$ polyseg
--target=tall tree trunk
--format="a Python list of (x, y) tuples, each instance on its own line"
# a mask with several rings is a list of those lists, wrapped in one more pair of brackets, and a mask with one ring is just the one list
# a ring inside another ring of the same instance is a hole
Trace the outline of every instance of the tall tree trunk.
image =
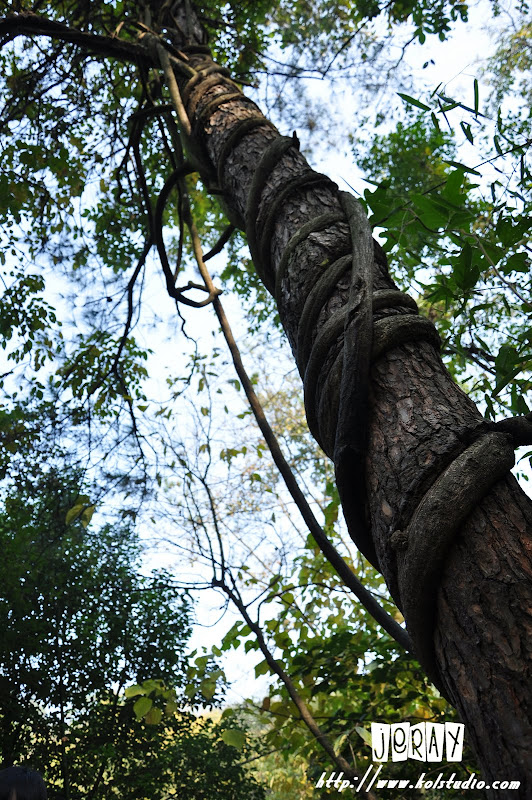
[[(360, 530), (358, 499), (363, 480), (363, 515), (372, 539), (359, 542), (381, 571), (416, 640), (420, 658), (462, 716), (487, 780), (521, 780), (521, 792), (496, 791), (494, 797), (532, 796), (532, 677), (530, 673), (532, 586), (532, 505), (510, 473), (513, 444), (505, 433), (491, 432), (473, 402), (456, 386), (443, 365), (428, 327), (406, 334), (396, 327), (381, 353), (373, 351), (367, 405), (367, 448), (361, 476), (359, 468), (360, 432), (343, 410), (342, 422), (354, 438), (352, 459), (338, 465), (350, 530)], [(345, 214), (346, 203), (335, 184), (312, 173), (295, 140), (290, 144), (214, 65), (205, 51), (189, 46), (187, 55), (198, 76), (189, 82), (176, 72), (205, 180), (211, 184), (218, 181), (230, 219), (249, 236), (256, 265), (268, 289), (276, 292), (281, 319), (306, 384), (306, 406), (312, 431), (329, 457), (335, 457), (341, 391), (353, 398), (349, 385), (365, 378), (354, 373), (342, 382), (344, 358), (344, 329), (330, 323), (336, 312), (350, 303), (351, 269), (333, 266), (340, 277), (318, 302), (316, 286), (328, 268), (352, 250), (352, 238)], [(399, 316), (412, 320), (412, 304), (382, 290), (395, 290), (382, 249), (375, 243), (372, 261), (373, 289), (380, 297), (373, 320)], [(312, 223), (296, 244), (286, 245), (307, 223)], [(363, 400), (358, 399), (354, 414), (364, 414)], [(318, 313), (308, 315), (308, 307), (314, 304)], [(204, 44), (198, 32), (195, 44)]]

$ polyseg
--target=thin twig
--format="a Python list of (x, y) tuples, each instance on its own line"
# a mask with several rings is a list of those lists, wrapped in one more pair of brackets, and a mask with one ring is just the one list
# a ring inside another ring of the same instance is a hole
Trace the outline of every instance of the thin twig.
[[(306, 726), (337, 767), (353, 782), (359, 778), (350, 765), (340, 754), (336, 753), (332, 743), (316, 722), (308, 707), (301, 697), (295, 685), (292, 680), (272, 654), (267, 644), (260, 626), (252, 620), (242, 599), (225, 582), (214, 580), (213, 585), (220, 589), (228, 596), (239, 611), (247, 625), (255, 636), (260, 649), (270, 669), (280, 678)], [(372, 800), (377, 800), (371, 791), (366, 794)]]
[[(528, 306), (532, 306), (532, 298), (526, 299), (517, 289), (514, 283), (507, 280), (500, 272), (493, 260), (487, 252), (480, 238), (474, 233), (468, 235), (473, 236), (485, 257), (490, 264), (494, 272), (501, 282), (524, 304)], [(467, 235), (464, 231), (460, 231), (463, 235)]]
[(135, 269), (128, 283), (127, 289), (128, 305), (128, 311), (126, 323), (114, 361), (110, 371), (115, 371), (118, 367), (119, 361), (130, 331), (134, 312), (133, 297), (133, 293), (136, 282), (141, 271), (144, 266), (150, 250), (153, 245), (153, 240), (150, 235), (146, 241), (143, 251), (139, 259)]

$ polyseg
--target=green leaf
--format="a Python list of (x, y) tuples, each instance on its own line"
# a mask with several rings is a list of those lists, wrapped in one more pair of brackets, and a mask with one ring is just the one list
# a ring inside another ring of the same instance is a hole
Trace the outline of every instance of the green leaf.
[(437, 205), (435, 201), (426, 195), (418, 194), (412, 195), (412, 203), (418, 213), (419, 218), (424, 225), (430, 229), (437, 229), (446, 227), (449, 220), (449, 216), (441, 206)]
[(507, 274), (513, 271), (528, 273), (530, 266), (530, 262), (527, 254), (523, 252), (511, 254), (503, 268), (503, 272)]
[(502, 244), (506, 247), (517, 244), (521, 240), (528, 229), (529, 225), (529, 219), (518, 219), (517, 221), (507, 216), (500, 216), (496, 225), (496, 232)]
[(416, 107), (424, 111), (431, 111), (431, 108), (424, 103), (417, 99), (405, 94), (398, 92), (397, 94), (408, 104)]
[(146, 724), (151, 725), (156, 725), (160, 723), (163, 716), (163, 712), (160, 708), (152, 707), (149, 711), (144, 717)]
[(466, 137), (471, 144), (475, 143), (474, 142), (474, 139), (471, 131), (471, 127), (469, 123), (465, 123), (464, 121), (460, 122), (460, 126)]
[(464, 180), (464, 171), (461, 169), (456, 169), (449, 175), (442, 193), (447, 199), (453, 203), (458, 204), (462, 196), (462, 188)]
[(479, 176), (482, 174), (476, 170), (465, 165), (459, 162), (452, 160), (445, 160), (443, 163), (447, 164), (454, 167), (462, 170), (467, 173), (472, 174)]
[(337, 755), (340, 753), (343, 746), (348, 737), (347, 733), (344, 733), (337, 737), (333, 744), (333, 749), (335, 754)]
[(65, 519), (67, 525), (81, 517), (83, 526), (86, 527), (92, 516), (95, 506), (90, 504), (90, 498), (84, 495), (77, 498), (75, 505), (67, 512)]
[(503, 344), (500, 348), (495, 360), (496, 378), (496, 383), (493, 394), (496, 395), (521, 371), (523, 365), (520, 357), (515, 347), (508, 344)]
[(465, 291), (472, 289), (476, 284), (480, 276), (480, 270), (473, 260), (473, 249), (467, 241), (464, 245), (460, 254), (453, 264), (453, 276), (458, 287)]
[(142, 697), (134, 703), (133, 709), (137, 719), (141, 719), (149, 712), (153, 705), (153, 701), (147, 697)]
[(371, 747), (372, 745), (372, 737), (370, 731), (367, 730), (359, 726), (355, 726), (355, 730), (364, 741), (367, 744)]
[(267, 674), (270, 670), (270, 668), (266, 660), (263, 660), (263, 661), (256, 665), (255, 668), (255, 677), (259, 677), (261, 675)]
[(65, 518), (66, 524), (69, 524), (78, 518), (84, 508), (84, 504), (77, 504), (71, 508), (67, 513)]
[(145, 695), (145, 690), (142, 686), (138, 685), (134, 685), (126, 688), (124, 693), (126, 698), (130, 698), (141, 695)]
[(236, 729), (229, 729), (222, 731), (221, 736), (222, 740), (228, 745), (234, 747), (239, 750), (243, 748), (246, 741), (246, 735), (243, 731)]
[(178, 709), (177, 703), (174, 699), (170, 699), (165, 705), (164, 712), (165, 716), (170, 717), (174, 716), (177, 713)]
[(434, 126), (438, 132), (441, 132), (441, 128), (440, 127), (439, 122), (434, 112), (431, 112), (431, 118)]
[(216, 691), (216, 680), (210, 679), (206, 679), (201, 682), (200, 686), (200, 690), (206, 700), (210, 700), (213, 698)]
[(96, 506), (93, 504), (83, 509), (81, 516), (81, 521), (83, 528), (87, 528), (91, 520), (95, 510)]
[(475, 77), (473, 87), (474, 85), (474, 105), (475, 115), (478, 115), (479, 111), (479, 88), (478, 81)]

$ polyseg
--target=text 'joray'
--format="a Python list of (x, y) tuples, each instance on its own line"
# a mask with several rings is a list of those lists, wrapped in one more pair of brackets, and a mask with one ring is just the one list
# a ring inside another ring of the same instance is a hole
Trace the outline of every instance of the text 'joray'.
[(439, 723), (423, 722), (415, 725), (406, 722), (393, 724), (371, 723), (371, 729), (373, 761), (385, 762), (390, 759), (394, 762), (404, 761), (408, 759), (431, 762), (440, 762), (444, 760), (451, 762), (457, 762), (462, 760), (464, 732), (464, 725), (460, 723)]

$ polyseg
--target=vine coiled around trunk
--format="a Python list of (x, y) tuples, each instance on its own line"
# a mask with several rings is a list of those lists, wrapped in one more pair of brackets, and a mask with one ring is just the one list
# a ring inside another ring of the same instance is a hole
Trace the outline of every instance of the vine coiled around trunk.
[[(373, 263), (376, 253), (369, 224), (360, 204), (351, 195), (341, 192), (329, 178), (306, 167), (283, 184), (269, 205), (260, 232), (257, 225), (263, 192), (273, 171), (292, 148), (299, 149), (297, 135), (283, 137), (258, 110), (236, 122), (223, 142), (216, 166), (219, 190), (223, 191), (227, 159), (245, 136), (260, 128), (273, 131), (255, 168), (247, 198), (245, 226), (252, 257), (259, 276), (280, 304), (291, 262), (311, 234), (348, 222), (352, 251), (344, 253), (328, 265), (306, 297), (298, 322), (296, 358), (304, 383), (308, 427), (320, 444), (329, 439), (334, 424), (334, 461), (339, 492), (351, 536), (364, 555), (379, 569), (379, 562), (365, 518), (365, 464), (367, 444), (370, 366), (390, 350), (408, 342), (424, 340), (439, 350), (440, 340), (433, 323), (419, 315), (415, 299), (395, 289), (372, 290)], [(443, 473), (435, 469), (428, 488), (403, 531), (390, 531), (390, 541), (397, 554), (399, 585), (398, 605), (402, 608), (418, 659), (442, 692), (433, 646), (437, 591), (446, 556), (461, 526), (480, 500), (513, 464), (513, 447), (532, 438), (532, 421), (521, 417), (518, 422), (482, 423)], [(274, 227), (286, 201), (298, 192), (321, 185), (333, 186), (337, 193), (339, 209), (308, 220), (293, 234), (283, 250), (277, 269), (273, 270), (270, 244)], [(195, 115), (194, 132), (199, 136), (219, 107), (234, 100), (245, 100), (245, 95), (234, 91), (234, 83), (223, 86), (216, 71), (200, 63), (196, 67), (204, 79), (194, 77), (185, 84), (184, 97), (190, 98), (189, 115)], [(343, 344), (329, 371), (327, 381), (339, 380), (334, 417), (322, 414), (325, 392), (322, 386), (321, 399), (317, 401), (318, 383), (326, 356), (337, 343)], [(338, 282), (351, 272), (348, 301), (332, 314), (312, 339), (323, 310), (337, 289)], [(202, 105), (202, 98), (217, 82), (221, 91)], [(436, 529), (431, 523), (437, 508), (446, 521)], [(375, 320), (375, 313), (387, 309), (392, 312)], [(453, 513), (442, 507), (443, 496)], [(477, 459), (480, 452), (487, 469)]]
[[(342, 221), (348, 221), (351, 237), (351, 253), (341, 256), (328, 266), (306, 298), (298, 325), (296, 359), (304, 379), (305, 403), (309, 428), (319, 443), (323, 442), (320, 409), (316, 405), (317, 384), (326, 355), (340, 338), (344, 345), (328, 375), (341, 375), (333, 457), (338, 487), (350, 533), (359, 548), (378, 569), (379, 563), (365, 519), (365, 467), (368, 408), (369, 376), (371, 364), (391, 349), (410, 341), (425, 340), (439, 350), (440, 338), (431, 321), (419, 315), (415, 299), (395, 289), (372, 290), (374, 247), (370, 226), (361, 205), (350, 194), (339, 192), (342, 213), (330, 212), (308, 221), (292, 235), (284, 249), (274, 277), (271, 270), (269, 236), (284, 201), (294, 190), (326, 181), (318, 173), (313, 181), (307, 171), (293, 177), (288, 186), (281, 189), (269, 210), (260, 237), (256, 227), (262, 191), (270, 174), (290, 147), (299, 146), (295, 137), (279, 137), (267, 145), (255, 171), (248, 197), (246, 229), (254, 262), (261, 278), (279, 304), (286, 272), (298, 249), (312, 233), (324, 230)], [(514, 446), (530, 442), (532, 427), (529, 417), (479, 427), (473, 440), (442, 474), (435, 470), (433, 482), (418, 505), (405, 531), (391, 533), (393, 546), (398, 544), (399, 604), (404, 614), (417, 657), (433, 681), (443, 693), (435, 657), (433, 639), (437, 589), (447, 554), (461, 526), (483, 497), (514, 465)], [(312, 342), (312, 335), (324, 307), (335, 291), (339, 280), (351, 270), (351, 278), (348, 303), (329, 317)], [(374, 312), (392, 307), (401, 313), (373, 320)], [(486, 433), (486, 428), (501, 432)]]

